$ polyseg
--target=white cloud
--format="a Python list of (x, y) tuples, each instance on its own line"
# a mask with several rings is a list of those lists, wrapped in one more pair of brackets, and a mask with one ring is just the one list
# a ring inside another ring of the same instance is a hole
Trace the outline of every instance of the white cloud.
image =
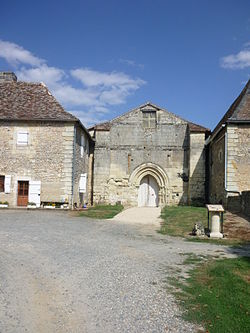
[(30, 82), (42, 82), (46, 83), (49, 87), (53, 87), (61, 82), (65, 75), (64, 71), (60, 69), (54, 67), (50, 67), (45, 64), (44, 64), (39, 67), (32, 68), (22, 67), (16, 73), (19, 80)]
[(80, 68), (72, 70), (68, 72), (62, 69), (56, 67), (48, 66), (45, 61), (35, 56), (29, 51), (16, 44), (0, 40), (0, 57), (4, 58), (9, 63), (18, 68), (16, 72), (18, 80), (32, 82), (44, 82), (62, 105), (68, 110), (74, 110), (73, 113), (81, 119), (83, 123), (89, 125), (103, 120), (104, 115), (106, 116), (112, 106), (121, 104), (126, 102), (126, 98), (132, 94), (147, 82), (139, 78), (134, 78), (122, 72), (102, 72), (87, 68)]
[(78, 118), (80, 119), (80, 120), (87, 128), (101, 121), (101, 122), (105, 122), (107, 119), (102, 117), (104, 116), (100, 113), (96, 112), (96, 110), (80, 110), (82, 111), (76, 110), (70, 110), (69, 112), (73, 114)]
[(144, 69), (144, 65), (142, 64), (137, 64), (134, 60), (126, 59), (121, 58), (120, 60), (119, 58), (120, 63), (126, 64), (126, 65), (134, 67), (138, 67), (140, 69)]
[(244, 45), (244, 49), (237, 53), (238, 54), (233, 54), (226, 56), (221, 59), (221, 65), (223, 68), (236, 69), (243, 69), (249, 67), (250, 67), (250, 48), (249, 50), (250, 43), (245, 43)]
[(134, 79), (122, 72), (114, 72), (108, 73), (104, 72), (100, 72), (86, 68), (79, 68), (81, 69), (71, 70), (71, 75), (76, 78), (80, 80), (84, 85), (88, 87), (95, 86), (99, 86), (110, 87), (115, 86), (115, 87), (119, 86), (124, 87), (133, 85), (135, 88), (145, 83), (143, 80), (139, 79)]
[(27, 64), (33, 66), (39, 66), (46, 62), (45, 61), (35, 56), (29, 51), (18, 45), (7, 41), (0, 40), (0, 57), (4, 58), (6, 61), (12, 65), (16, 66), (21, 63), (23, 64)]

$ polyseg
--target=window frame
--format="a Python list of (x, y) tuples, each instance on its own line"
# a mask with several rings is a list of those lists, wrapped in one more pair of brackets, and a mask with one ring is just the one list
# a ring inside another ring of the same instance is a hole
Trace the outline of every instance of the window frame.
[(0, 193), (4, 193), (5, 191), (5, 175), (0, 175)]
[[(146, 129), (155, 129), (157, 124), (157, 115), (155, 110), (144, 110), (142, 111), (143, 117), (143, 128)], [(152, 116), (153, 115), (155, 116)]]

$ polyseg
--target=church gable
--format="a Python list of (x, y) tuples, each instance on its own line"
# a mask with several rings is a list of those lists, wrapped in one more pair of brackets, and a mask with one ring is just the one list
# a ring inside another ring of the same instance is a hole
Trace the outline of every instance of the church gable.
[(153, 128), (161, 123), (168, 124), (187, 124), (187, 121), (184, 120), (170, 112), (155, 105), (151, 103), (146, 103), (114, 119), (109, 122), (111, 127), (117, 124), (129, 124), (131, 125), (140, 123), (144, 128)]

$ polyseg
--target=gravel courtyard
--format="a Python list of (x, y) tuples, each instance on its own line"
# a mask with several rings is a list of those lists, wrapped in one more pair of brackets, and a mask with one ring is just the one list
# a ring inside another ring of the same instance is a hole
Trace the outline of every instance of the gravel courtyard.
[(50, 211), (2, 210), (0, 216), (0, 332), (9, 333), (30, 332), (34, 333), (67, 332), (94, 333), (145, 332), (196, 332), (198, 328), (181, 320), (181, 314), (172, 295), (168, 293), (166, 279), (176, 267), (186, 270), (181, 264), (188, 253), (212, 255), (230, 255), (228, 248), (206, 244), (187, 242), (180, 239), (163, 236), (155, 232), (155, 227), (120, 223), (113, 221), (101, 221), (75, 217), (70, 213)]

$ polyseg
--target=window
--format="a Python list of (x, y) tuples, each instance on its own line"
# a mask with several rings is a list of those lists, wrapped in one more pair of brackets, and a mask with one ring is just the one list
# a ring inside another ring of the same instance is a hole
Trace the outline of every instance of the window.
[(28, 145), (28, 132), (26, 131), (19, 131), (17, 134), (17, 145), (24, 145), (22, 146)]
[(6, 176), (1, 175), (0, 178), (0, 192), (10, 193), (11, 187), (11, 176), (9, 175), (4, 175)]
[(156, 111), (143, 111), (143, 127), (146, 128), (155, 128), (156, 126)]
[(6, 176), (0, 176), (0, 192), (4, 192), (5, 177)]
[(85, 139), (84, 135), (81, 135), (81, 142), (80, 149), (81, 157), (83, 157), (85, 148)]

